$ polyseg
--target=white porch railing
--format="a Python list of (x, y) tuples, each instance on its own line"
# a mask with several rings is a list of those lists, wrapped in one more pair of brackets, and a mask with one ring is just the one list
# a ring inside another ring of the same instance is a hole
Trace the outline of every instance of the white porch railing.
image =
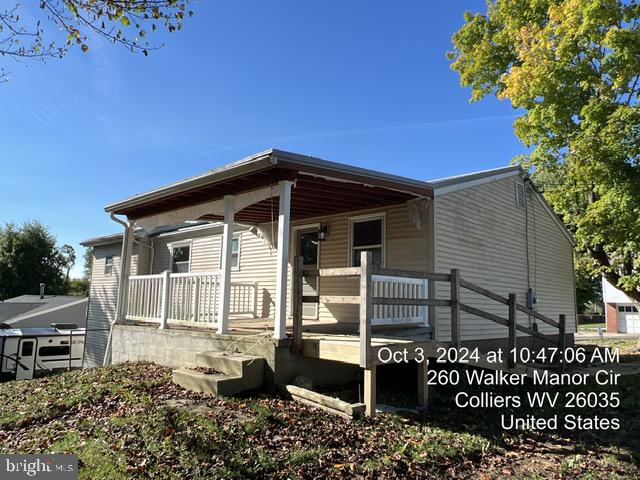
[[(163, 274), (130, 276), (126, 319), (131, 320), (161, 323), (164, 315), (168, 324), (188, 324), (213, 327), (217, 326), (217, 316), (220, 291), (220, 272), (171, 273), (165, 271)], [(231, 282), (230, 314), (239, 314), (257, 316), (257, 283), (243, 282)]]
[[(428, 279), (400, 277), (383, 275), (372, 275), (372, 296), (377, 297), (411, 299), (428, 299)], [(426, 306), (403, 305), (373, 305), (372, 317), (371, 321), (372, 325), (382, 325), (416, 323), (428, 325), (428, 310)]]

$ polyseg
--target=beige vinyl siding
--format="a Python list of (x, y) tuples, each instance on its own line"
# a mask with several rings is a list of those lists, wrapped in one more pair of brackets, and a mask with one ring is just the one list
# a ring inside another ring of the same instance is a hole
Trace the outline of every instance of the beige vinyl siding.
[[(276, 264), (276, 248), (270, 248), (268, 241), (253, 233), (246, 228), (236, 226), (234, 237), (239, 238), (240, 247), (239, 269), (232, 269), (231, 282), (249, 282), (257, 284), (257, 316), (265, 318), (273, 317), (274, 310)], [(153, 273), (158, 273), (171, 268), (171, 244), (189, 241), (191, 245), (190, 272), (215, 272), (220, 270), (222, 233), (213, 233), (209, 229), (156, 238), (152, 241), (155, 249)]]
[[(436, 271), (447, 272), (453, 268), (458, 268), (462, 278), (504, 296), (515, 292), (519, 303), (526, 304), (527, 278), (527, 263), (525, 229), (527, 211), (529, 218), (529, 257), (531, 286), (538, 295), (538, 311), (554, 319), (561, 313), (567, 314), (568, 332), (575, 332), (575, 300), (573, 282), (572, 246), (560, 227), (533, 192), (528, 188), (527, 209), (515, 206), (515, 181), (521, 178), (516, 175), (437, 196), (435, 200), (435, 217), (436, 243), (435, 247)], [(462, 340), (474, 340), (506, 337), (506, 327), (462, 312), (461, 321)], [(503, 317), (507, 316), (506, 307), (462, 288), (462, 302)], [(450, 312), (448, 308), (436, 308), (436, 340), (445, 341), (450, 339)], [(450, 298), (449, 284), (440, 282), (436, 287), (436, 298)], [(539, 322), (539, 331), (550, 334), (557, 333), (557, 329)], [(523, 314), (518, 314), (518, 322), (529, 327), (529, 318)]]
[[(419, 228), (413, 220), (409, 204), (394, 205), (390, 207), (377, 209), (351, 212), (293, 222), (294, 227), (321, 223), (328, 225), (328, 234), (326, 240), (320, 242), (320, 268), (336, 268), (349, 266), (349, 218), (363, 215), (384, 214), (385, 222), (385, 239), (386, 267), (419, 271), (429, 270), (428, 257), (429, 225), (426, 220), (428, 208), (424, 202), (416, 205), (420, 212), (421, 224)], [(319, 310), (319, 319), (351, 323), (358, 322), (358, 305), (321, 304)], [(358, 295), (358, 280), (354, 278), (320, 278), (320, 290), (322, 295)], [(295, 229), (291, 234), (292, 258), (295, 253)]]
[[(119, 277), (121, 269), (121, 243), (114, 244), (94, 247), (93, 252), (93, 259), (87, 319), (84, 359), (83, 363), (85, 367), (102, 366), (110, 327), (115, 318)], [(148, 249), (134, 244), (131, 266), (131, 275), (138, 274), (138, 256), (142, 265), (149, 265)], [(111, 274), (105, 274), (105, 264), (106, 258), (113, 255), (113, 266)]]

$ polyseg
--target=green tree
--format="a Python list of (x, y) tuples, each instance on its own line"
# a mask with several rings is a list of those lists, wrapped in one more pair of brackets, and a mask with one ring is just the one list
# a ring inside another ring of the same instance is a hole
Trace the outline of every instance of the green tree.
[(68, 289), (67, 294), (73, 296), (88, 296), (89, 292), (90, 283), (88, 279), (82, 278), (78, 278), (69, 280), (69, 285)]
[[(27, 59), (45, 60), (51, 58), (62, 58), (72, 47), (77, 46), (85, 53), (89, 50), (91, 42), (101, 37), (112, 43), (123, 46), (132, 52), (148, 55), (149, 51), (160, 47), (147, 41), (147, 34), (161, 28), (173, 32), (182, 28), (185, 17), (194, 14), (187, 8), (189, 0), (40, 0), (32, 3), (32, 9), (23, 12), (25, 7), (17, 2), (8, 7), (0, 7), (0, 57), (20, 61)], [(6, 79), (6, 72), (0, 68), (0, 78)]]
[(87, 247), (83, 255), (84, 262), (83, 271), (83, 279), (89, 281), (90, 281), (93, 262), (93, 247)]
[(576, 300), (578, 313), (592, 313), (594, 306), (601, 307), (603, 302), (602, 295), (602, 288), (600, 278), (594, 277), (591, 273), (589, 268), (585, 266), (583, 262), (577, 261), (575, 267)]
[(66, 293), (65, 271), (66, 263), (57, 246), (55, 237), (40, 223), (36, 221), (32, 221), (17, 227), (13, 224), (6, 224), (4, 228), (0, 227), (0, 297), (4, 299), (24, 294), (38, 294), (40, 289), (40, 283), (45, 283), (46, 292), (50, 294), (62, 294)]
[(75, 250), (71, 245), (65, 244), (60, 248), (60, 254), (64, 263), (64, 266), (66, 270), (65, 279), (67, 283), (69, 282), (70, 278), (69, 279), (71, 269), (75, 263), (76, 259), (76, 255)]
[(459, 73), (462, 85), (471, 87), (471, 101), (478, 101), (491, 94), (510, 101), (513, 107), (525, 112), (514, 123), (515, 134), (532, 150), (530, 154), (515, 160), (533, 171), (534, 178), (543, 180), (545, 196), (575, 235), (577, 259), (584, 263), (592, 276), (603, 275), (635, 301), (640, 302), (640, 7), (637, 1), (622, 2), (615, 0), (497, 0), (488, 2), (487, 13), (465, 14), (465, 23), (453, 36), (454, 51), (449, 53), (453, 69)]

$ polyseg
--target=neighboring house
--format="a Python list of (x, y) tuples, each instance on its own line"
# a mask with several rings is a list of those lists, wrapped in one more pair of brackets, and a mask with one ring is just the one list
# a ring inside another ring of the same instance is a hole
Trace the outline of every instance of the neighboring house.
[(22, 328), (42, 328), (51, 327), (51, 324), (74, 324), (79, 328), (84, 328), (86, 323), (88, 297), (45, 295), (42, 299), (41, 295), (23, 295), (0, 302), (0, 324), (5, 328), (17, 329)]
[(620, 290), (613, 286), (603, 276), (602, 281), (603, 301), (605, 304), (605, 313), (607, 328), (607, 332), (614, 333), (640, 333), (640, 315), (632, 300)]
[[(192, 178), (109, 205), (104, 209), (124, 226), (124, 235), (111, 235), (84, 241), (94, 252), (85, 358), (85, 365), (102, 364), (112, 322), (118, 322), (113, 329), (113, 361), (145, 359), (176, 366), (193, 364), (198, 350), (221, 348), (263, 350), (256, 338), (272, 337), (272, 350), (266, 353), (271, 384), (287, 381), (302, 371), (320, 381), (338, 381), (344, 377), (328, 366), (337, 363), (376, 369), (370, 355), (387, 342), (427, 345), (451, 341), (488, 348), (507, 345), (508, 329), (495, 318), (507, 318), (507, 296), (515, 293), (518, 342), (531, 342), (531, 335), (557, 339), (560, 316), (564, 317), (568, 342), (577, 329), (571, 236), (518, 165), (432, 181), (414, 180), (274, 149)], [(292, 335), (298, 354), (289, 354)], [(371, 342), (371, 331), (385, 338)], [(296, 257), (302, 257), (303, 267), (296, 267)], [(161, 329), (144, 327), (156, 323)]]

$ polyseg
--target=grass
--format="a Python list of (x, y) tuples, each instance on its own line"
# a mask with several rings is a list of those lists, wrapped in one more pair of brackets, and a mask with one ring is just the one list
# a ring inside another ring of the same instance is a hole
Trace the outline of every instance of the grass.
[(606, 323), (602, 322), (598, 322), (600, 323), (587, 323), (579, 324), (578, 327), (578, 331), (581, 332), (596, 332), (598, 328), (598, 327), (602, 328), (603, 332), (606, 331)]
[(224, 398), (187, 392), (171, 383), (169, 369), (150, 364), (139, 363), (78, 371), (35, 380), (0, 384), (0, 453), (73, 453), (79, 455), (81, 479), (117, 479), (294, 478), (502, 478), (509, 475), (518, 478), (640, 478), (638, 467), (640, 447), (637, 440), (640, 387), (637, 376), (623, 383), (621, 415), (629, 415), (621, 432), (569, 432), (502, 432), (498, 427), (495, 410), (477, 411), (453, 408), (449, 391), (435, 391), (433, 407), (426, 418), (407, 419), (386, 413), (374, 419), (344, 420), (279, 397)]

